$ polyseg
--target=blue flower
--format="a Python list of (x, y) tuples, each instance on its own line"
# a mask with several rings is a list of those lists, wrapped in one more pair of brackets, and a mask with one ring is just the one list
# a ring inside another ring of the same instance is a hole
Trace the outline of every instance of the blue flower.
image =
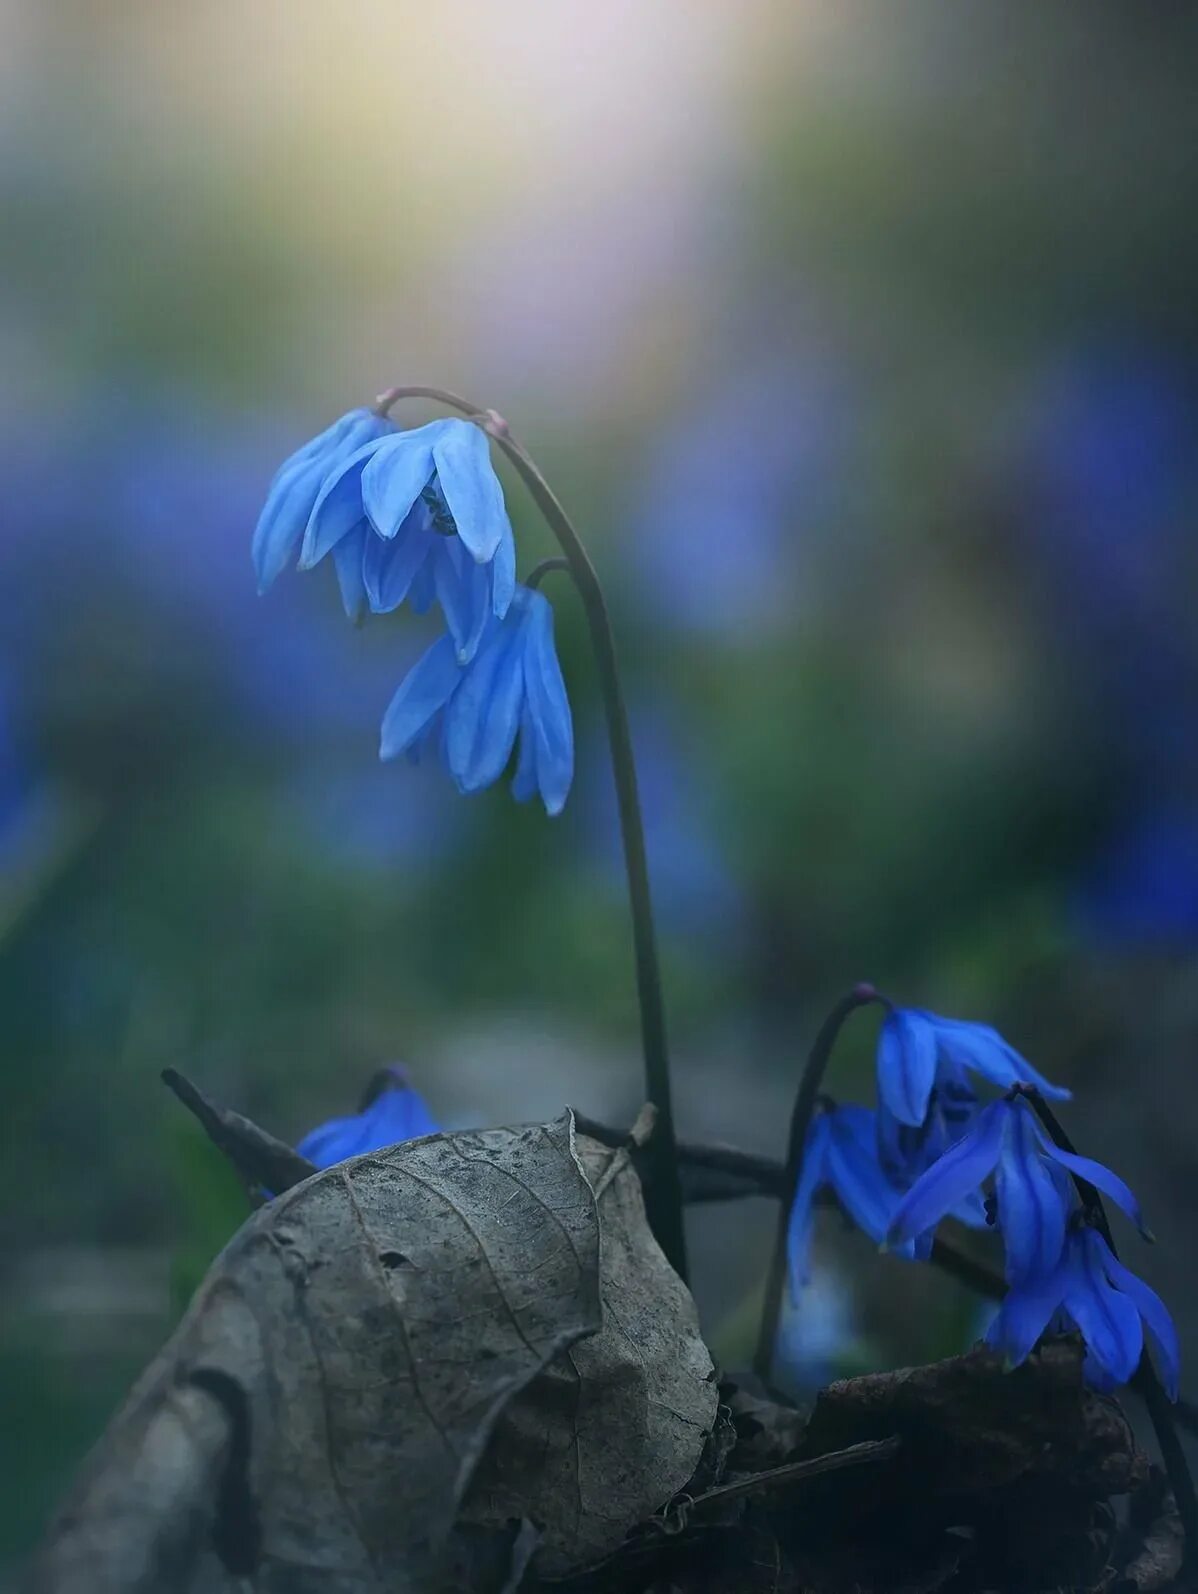
[(289, 457), (273, 477), (252, 539), (252, 555), (260, 590), (264, 592), (291, 562), (301, 544), (310, 517), (327, 476), (366, 445), (396, 431), (391, 422), (373, 411), (359, 408), (348, 413)]
[(478, 425), (448, 418), (411, 431), (390, 431), (367, 441), (327, 472), (311, 510), (300, 553), (300, 568), (310, 569), (328, 554), (333, 556), (347, 613), (356, 620), (368, 606), (375, 613), (391, 612), (410, 597), (418, 611), (437, 596), (461, 664), (470, 662), (478, 648), (489, 616), (504, 617), (515, 591), (515, 545), (501, 486), (491, 463), (488, 439)]
[(411, 1139), (437, 1133), (439, 1129), (419, 1095), (411, 1088), (402, 1070), (394, 1066), (382, 1071), (367, 1095), (362, 1110), (355, 1115), (331, 1120), (319, 1126), (302, 1139), (296, 1150), (319, 1168), (326, 1168), (346, 1159)]
[(1146, 1233), (1139, 1205), (1126, 1183), (1098, 1162), (1059, 1149), (1047, 1138), (1023, 1097), (995, 1101), (979, 1111), (968, 1130), (907, 1190), (892, 1217), (889, 1233), (890, 1242), (904, 1243), (927, 1232), (993, 1176), (998, 1227), (1003, 1235), (1008, 1282), (1016, 1284), (1044, 1275), (1055, 1266), (1062, 1249), (1072, 1196), (1065, 1173), (1074, 1173), (1107, 1195)]
[(553, 614), (548, 600), (538, 591), (518, 585), (505, 617), (489, 619), (472, 662), (461, 665), (452, 638), (443, 636), (418, 660), (401, 684), (384, 716), (379, 756), (386, 760), (405, 752), (416, 758), (438, 739), (443, 762), (462, 793), (472, 793), (493, 784), (503, 775), (519, 734), (519, 755), (512, 786), (513, 795), (522, 802), (539, 792), (550, 816), (562, 811), (573, 776), (573, 729), (570, 709), (553, 641)]
[(924, 1010), (891, 1007), (881, 1028), (877, 1051), (877, 1076), (879, 1103), (900, 1122), (917, 1128), (925, 1122), (934, 1085), (940, 1082), (951, 1093), (967, 1086), (966, 1071), (976, 1072), (995, 1085), (1004, 1089), (1020, 1083), (1035, 1085), (1047, 1098), (1069, 1100), (1070, 1091), (1053, 1086), (990, 1026), (948, 1019)]
[[(848, 1216), (877, 1243), (885, 1241), (902, 1194), (880, 1166), (877, 1155), (877, 1134), (873, 1111), (860, 1105), (843, 1105), (821, 1112), (810, 1124), (789, 1219), (788, 1240), (789, 1274), (793, 1298), (810, 1277), (810, 1252), (816, 1197), (822, 1188), (830, 1186)], [(925, 1252), (913, 1237), (900, 1248), (910, 1257)]]
[(1177, 1333), (1169, 1312), (1155, 1292), (1119, 1262), (1101, 1235), (1087, 1223), (1072, 1223), (1056, 1264), (1045, 1274), (1031, 1277), (1009, 1291), (986, 1335), (986, 1341), (1013, 1365), (1021, 1364), (1046, 1330), (1078, 1328), (1086, 1344), (1085, 1370), (1089, 1381), (1103, 1389), (1128, 1382), (1139, 1367), (1146, 1328), (1158, 1356), (1162, 1382), (1171, 1401), (1178, 1398), (1180, 1350)]

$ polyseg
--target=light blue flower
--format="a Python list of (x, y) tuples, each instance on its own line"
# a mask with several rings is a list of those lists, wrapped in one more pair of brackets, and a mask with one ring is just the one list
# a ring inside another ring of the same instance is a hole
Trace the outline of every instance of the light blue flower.
[(1025, 1099), (1016, 1097), (991, 1103), (978, 1113), (967, 1131), (911, 1186), (899, 1203), (890, 1223), (889, 1240), (900, 1244), (925, 1234), (993, 1176), (998, 1226), (1004, 1239), (1007, 1280), (1014, 1285), (1045, 1274), (1055, 1266), (1060, 1254), (1072, 1200), (1070, 1186), (1059, 1169), (1088, 1181), (1113, 1201), (1146, 1233), (1140, 1207), (1129, 1187), (1115, 1173), (1093, 1160), (1060, 1150), (1046, 1137)]
[(328, 476), (368, 444), (396, 431), (391, 422), (373, 411), (361, 408), (351, 411), (290, 456), (278, 470), (271, 483), (252, 539), (252, 555), (260, 589), (263, 593), (292, 561), (302, 542), (313, 509)]
[(402, 1070), (393, 1066), (380, 1072), (367, 1095), (360, 1112), (352, 1116), (333, 1119), (319, 1126), (302, 1139), (296, 1149), (319, 1168), (327, 1168), (343, 1160), (404, 1141), (437, 1133), (439, 1129), (421, 1098), (408, 1082)]
[(384, 760), (405, 753), (418, 758), (427, 747), (438, 741), (443, 762), (462, 793), (471, 793), (491, 785), (504, 774), (519, 733), (519, 754), (511, 791), (522, 802), (539, 792), (550, 816), (562, 811), (573, 776), (573, 730), (570, 708), (554, 645), (552, 608), (542, 593), (519, 585), (503, 619), (489, 618), (473, 660), (462, 666), (452, 639), (446, 635), (433, 644), (404, 678), (383, 719), (380, 753)]
[(977, 1073), (1003, 1090), (1019, 1083), (1035, 1085), (1047, 1098), (1069, 1100), (1070, 1091), (1052, 1085), (990, 1026), (949, 1019), (924, 1010), (891, 1007), (883, 1023), (877, 1048), (877, 1078), (879, 1101), (900, 1123), (918, 1127), (925, 1121), (933, 1088), (940, 1079), (951, 1089), (960, 1089), (967, 1071)]
[[(788, 1238), (789, 1277), (793, 1299), (810, 1278), (810, 1253), (817, 1197), (821, 1189), (829, 1186), (850, 1219), (877, 1243), (885, 1241), (903, 1193), (888, 1177), (878, 1161), (876, 1128), (873, 1110), (857, 1105), (843, 1105), (819, 1113), (810, 1124), (789, 1219)], [(910, 1239), (898, 1249), (909, 1256), (926, 1253), (927, 1246)]]
[(1079, 1329), (1087, 1349), (1085, 1369), (1089, 1381), (1103, 1389), (1128, 1382), (1138, 1369), (1146, 1330), (1156, 1349), (1162, 1381), (1171, 1401), (1178, 1398), (1180, 1351), (1177, 1333), (1169, 1312), (1155, 1292), (1115, 1257), (1101, 1235), (1090, 1225), (1076, 1221), (1070, 1226), (1057, 1262), (1046, 1274), (1032, 1276), (1009, 1291), (986, 1335), (986, 1341), (1013, 1365), (1023, 1362), (1045, 1331)]
[(309, 569), (330, 553), (335, 562), (347, 613), (357, 619), (368, 606), (375, 613), (391, 612), (410, 597), (419, 610), (433, 593), (441, 605), (461, 663), (468, 663), (477, 651), (488, 617), (504, 617), (515, 591), (515, 545), (501, 487), (491, 461), (487, 435), (477, 426), (464, 420), (446, 419), (410, 431), (394, 431), (368, 441), (327, 473), (311, 510), (300, 553), (300, 568)]

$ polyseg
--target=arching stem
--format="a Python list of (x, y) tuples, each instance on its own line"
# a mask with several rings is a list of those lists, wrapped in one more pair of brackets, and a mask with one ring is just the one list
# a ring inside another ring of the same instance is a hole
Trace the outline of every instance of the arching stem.
[(769, 1388), (787, 1270), (787, 1243), (791, 1210), (801, 1171), (804, 1150), (823, 1079), (837, 1039), (845, 1021), (858, 1008), (881, 999), (870, 984), (861, 983), (844, 995), (829, 1012), (814, 1041), (806, 1061), (792, 1112), (782, 1193), (753, 1367), (764, 1384)]
[(400, 399), (417, 398), (432, 400), (454, 410), (481, 426), (510, 460), (561, 547), (585, 611), (604, 706), (629, 892), (647, 1095), (657, 1109), (656, 1129), (647, 1151), (652, 1176), (645, 1189), (649, 1223), (668, 1260), (685, 1281), (687, 1275), (680, 1178), (677, 1161), (663, 997), (635, 763), (609, 613), (596, 571), (571, 521), (531, 457), (512, 436), (505, 420), (493, 410), (482, 410), (451, 392), (431, 386), (394, 387), (378, 398), (377, 411), (384, 414)]

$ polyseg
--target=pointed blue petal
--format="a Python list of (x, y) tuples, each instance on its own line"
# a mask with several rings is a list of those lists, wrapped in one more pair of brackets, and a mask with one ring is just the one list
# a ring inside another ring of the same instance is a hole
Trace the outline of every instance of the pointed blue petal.
[(1136, 1226), (1147, 1239), (1152, 1237), (1146, 1225), (1138, 1200), (1124, 1181), (1112, 1171), (1095, 1160), (1065, 1151), (1055, 1146), (1047, 1134), (1041, 1131), (1040, 1138), (1045, 1153), (1064, 1168), (1088, 1182), (1115, 1203)]
[(1041, 1154), (1040, 1144), (1030, 1109), (1017, 1101), (1007, 1115), (1003, 1150), (996, 1169), (995, 1184), (1000, 1228), (1003, 1236), (1008, 1282), (1016, 1286), (1032, 1275), (1044, 1276), (1056, 1265), (1064, 1246), (1067, 1206)]
[(827, 1158), (828, 1178), (841, 1204), (858, 1227), (880, 1244), (886, 1238), (900, 1195), (884, 1174), (877, 1159), (875, 1126), (872, 1113), (866, 1108), (848, 1106), (835, 1109), (829, 1116), (831, 1124)]
[(486, 563), (492, 560), (504, 539), (512, 535), (501, 486), (491, 462), (489, 440), (480, 427), (466, 420), (449, 420), (442, 423), (433, 444), (433, 455), (439, 486), (463, 544), (476, 562)]
[(305, 530), (298, 567), (303, 570), (311, 569), (345, 536), (357, 527), (364, 517), (361, 495), (361, 478), (365, 466), (382, 442), (376, 439), (337, 462), (325, 477), (315, 501)]
[(457, 646), (459, 664), (469, 664), (475, 656), (487, 626), (492, 619), (490, 568), (475, 564), (456, 538), (445, 538), (433, 533), (438, 545), (432, 557), (436, 594), (445, 617), (447, 627)]
[(327, 1168), (358, 1154), (366, 1148), (363, 1144), (365, 1135), (360, 1115), (329, 1120), (308, 1133), (298, 1144), (297, 1151), (319, 1168)]
[(440, 430), (450, 423), (441, 420), (417, 429), (397, 433), (375, 452), (363, 471), (361, 489), (363, 508), (379, 536), (387, 539), (396, 535), (434, 474), (434, 442)]
[(527, 630), (523, 660), (524, 683), (529, 716), (536, 738), (536, 763), (538, 784), (547, 813), (552, 817), (561, 812), (570, 790), (574, 767), (574, 743), (572, 717), (564, 681), (554, 645), (552, 606), (542, 593), (521, 589), (522, 599), (528, 606)]
[(1110, 1254), (1100, 1236), (1092, 1228), (1072, 1235), (1064, 1265), (1063, 1304), (1076, 1323), (1094, 1357), (1117, 1383), (1126, 1383), (1137, 1370), (1143, 1347), (1143, 1331), (1139, 1313), (1131, 1298), (1113, 1288), (1106, 1278), (1105, 1263)]
[(1110, 1281), (1132, 1301), (1146, 1326), (1157, 1354), (1162, 1381), (1170, 1400), (1177, 1401), (1179, 1393), (1180, 1347), (1177, 1331), (1171, 1315), (1161, 1299), (1151, 1287), (1125, 1267), (1108, 1249), (1104, 1247), (1103, 1266)]
[(409, 606), (415, 614), (422, 615), (428, 612), (436, 599), (433, 560), (428, 558), (413, 578), (408, 595)]
[(513, 798), (519, 802), (526, 802), (536, 795), (538, 790), (538, 779), (536, 753), (536, 733), (526, 700), (521, 717), (517, 765), (511, 787)]
[(934, 1032), (923, 1014), (916, 1010), (892, 1009), (887, 1015), (880, 1032), (877, 1051), (877, 1076), (879, 1099), (902, 1124), (920, 1126), (925, 1120), (936, 1070), (936, 1045)]
[(436, 717), (449, 701), (462, 680), (463, 674), (457, 663), (455, 649), (451, 638), (443, 635), (429, 648), (404, 679), (385, 713), (381, 730), (380, 757), (385, 760), (403, 752), (429, 730)]
[(890, 1242), (913, 1239), (934, 1227), (953, 1208), (979, 1187), (995, 1168), (1000, 1152), (1003, 1133), (1003, 1119), (1009, 1108), (1006, 1102), (994, 1102), (980, 1112), (968, 1132), (952, 1145), (915, 1183), (902, 1199), (893, 1217), (889, 1233)]
[(1049, 1099), (1070, 1100), (1071, 1091), (1053, 1085), (1029, 1063), (991, 1026), (950, 1019), (930, 1013), (925, 1015), (932, 1025), (940, 1053), (957, 1066), (972, 1069), (1000, 1088), (1007, 1088), (1018, 1083), (1034, 1085)]
[(390, 613), (404, 602), (420, 569), (441, 541), (427, 526), (425, 518), (414, 511), (392, 540), (381, 539), (373, 530), (367, 539), (363, 562), (363, 578), (370, 607), (374, 613)]
[(826, 1157), (829, 1138), (827, 1115), (819, 1114), (809, 1128), (794, 1197), (789, 1215), (787, 1241), (788, 1273), (792, 1300), (797, 1301), (802, 1287), (810, 1280), (810, 1253), (815, 1214), (815, 1196), (825, 1180)]
[(491, 565), (492, 579), (491, 603), (494, 615), (498, 618), (504, 618), (511, 604), (516, 588), (516, 555), (514, 539), (509, 523), (504, 532)]
[(483, 789), (501, 777), (515, 742), (523, 703), (523, 625), (511, 615), (505, 622), (493, 622), (494, 627), (472, 664), (465, 669), (463, 682), (446, 715), (445, 730), (448, 767), (463, 794)]
[(366, 608), (367, 596), (363, 576), (363, 563), (368, 536), (373, 537), (367, 522), (363, 519), (360, 524), (339, 541), (333, 550), (333, 559), (344, 608), (349, 619), (356, 623), (362, 619)]
[(438, 1132), (438, 1127), (420, 1096), (407, 1083), (398, 1083), (384, 1089), (360, 1116), (364, 1126), (366, 1142), (361, 1149), (372, 1150)]
[(1011, 1367), (1022, 1363), (1048, 1328), (1060, 1303), (1063, 1289), (1062, 1264), (1058, 1263), (1051, 1273), (1039, 1278), (1030, 1278), (1010, 1289), (985, 1335), (985, 1342), (994, 1350), (1002, 1354)]

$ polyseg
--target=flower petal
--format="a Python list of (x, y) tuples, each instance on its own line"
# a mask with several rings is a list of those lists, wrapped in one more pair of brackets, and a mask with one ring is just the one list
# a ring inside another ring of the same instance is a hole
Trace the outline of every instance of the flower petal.
[(434, 474), (434, 443), (441, 430), (452, 422), (438, 421), (416, 429), (397, 433), (375, 452), (362, 473), (361, 496), (363, 508), (379, 536), (388, 539), (396, 535), (406, 520), (414, 505)]
[(1063, 1263), (1064, 1277), (1063, 1304), (1078, 1326), (1090, 1351), (1107, 1373), (1119, 1383), (1127, 1383), (1138, 1367), (1143, 1345), (1143, 1332), (1139, 1313), (1130, 1297), (1114, 1289), (1108, 1281), (1105, 1269), (1110, 1252), (1096, 1231), (1088, 1229), (1070, 1236), (1070, 1244)]
[(924, 1016), (931, 1022), (941, 1054), (959, 1068), (972, 1069), (1002, 1089), (1020, 1083), (1035, 1085), (1048, 1099), (1070, 1100), (1071, 1091), (1053, 1085), (1029, 1063), (991, 1026), (951, 1019), (929, 1013)]
[(877, 1052), (877, 1078), (879, 1099), (901, 1123), (919, 1127), (925, 1120), (936, 1071), (936, 1043), (934, 1030), (919, 1010), (891, 1009), (884, 1021), (879, 1037)]
[(493, 559), (505, 537), (511, 538), (511, 528), (500, 483), (491, 461), (489, 441), (484, 431), (472, 422), (454, 419), (442, 422), (433, 444), (433, 458), (441, 491), (463, 544), (476, 562), (487, 563)]
[(521, 621), (510, 616), (505, 622), (498, 622), (474, 660), (465, 670), (462, 687), (455, 695), (446, 717), (446, 753), (449, 769), (462, 792), (469, 793), (485, 788), (502, 775), (514, 744), (523, 705), (522, 630)]
[(536, 767), (538, 784), (547, 813), (552, 817), (561, 812), (570, 790), (574, 767), (574, 742), (571, 710), (554, 644), (552, 607), (542, 593), (534, 592), (529, 595), (529, 609), (523, 659), (524, 684), (528, 716), (536, 739)]
[(1056, 1265), (1064, 1246), (1067, 1206), (1041, 1154), (1039, 1140), (1030, 1109), (1016, 1101), (1006, 1118), (1004, 1146), (996, 1169), (995, 1182), (999, 1222), (1004, 1241), (1007, 1280), (1015, 1286), (1033, 1275), (1044, 1276)]
[(994, 1169), (1001, 1151), (1005, 1113), (1009, 1112), (1009, 1104), (1000, 1101), (991, 1104), (979, 1113), (970, 1129), (945, 1152), (914, 1184), (902, 1199), (892, 1219), (888, 1237), (890, 1243), (913, 1239), (933, 1228), (945, 1215), (979, 1187)]
[(345, 611), (350, 620), (358, 624), (366, 610), (367, 596), (363, 576), (363, 563), (368, 536), (374, 538), (368, 523), (364, 520), (337, 543), (333, 550), (333, 559)]
[(298, 567), (303, 570), (313, 568), (344, 537), (357, 528), (364, 516), (361, 494), (361, 481), (364, 468), (382, 441), (374, 440), (337, 462), (325, 477), (315, 501), (305, 530)]
[(412, 512), (394, 539), (386, 540), (378, 536), (372, 528), (366, 543), (363, 561), (363, 576), (366, 592), (372, 611), (379, 614), (392, 612), (404, 602), (420, 569), (442, 540), (428, 528), (427, 519), (418, 509)]
[(384, 715), (381, 730), (380, 757), (385, 760), (396, 756), (418, 741), (430, 728), (435, 718), (450, 700), (463, 679), (463, 673), (457, 663), (455, 647), (451, 638), (443, 635), (425, 652), (404, 678)]
[(864, 1107), (844, 1106), (830, 1112), (831, 1128), (827, 1156), (827, 1174), (839, 1200), (853, 1221), (879, 1245), (885, 1240), (899, 1199), (899, 1192), (886, 1177), (878, 1161), (876, 1133), (872, 1112)]
[(1065, 1151), (1055, 1145), (1047, 1134), (1041, 1129), (1040, 1137), (1044, 1152), (1061, 1166), (1089, 1183), (1114, 1202), (1131, 1220), (1146, 1238), (1152, 1238), (1146, 1225), (1138, 1200), (1124, 1181), (1110, 1169), (1090, 1158)]
[(459, 664), (469, 664), (475, 656), (488, 623), (492, 617), (490, 568), (474, 564), (457, 538), (444, 538), (433, 533), (438, 546), (433, 552), (432, 563), (436, 593), (446, 620), (446, 625), (457, 646)]
[(811, 1240), (814, 1227), (815, 1197), (819, 1188), (825, 1181), (826, 1156), (830, 1136), (826, 1114), (821, 1113), (812, 1121), (808, 1133), (788, 1222), (787, 1247), (789, 1279), (792, 1299), (797, 1301), (801, 1287), (809, 1281)]
[(1179, 1393), (1180, 1347), (1177, 1331), (1171, 1315), (1161, 1299), (1151, 1287), (1123, 1265), (1106, 1247), (1102, 1263), (1107, 1276), (1115, 1286), (1132, 1300), (1148, 1331), (1158, 1356), (1162, 1381), (1170, 1400), (1177, 1401)]
[(526, 802), (536, 795), (538, 790), (538, 779), (536, 750), (537, 742), (536, 730), (533, 724), (526, 697), (525, 705), (521, 717), (518, 759), (511, 787), (513, 798), (519, 802)]
[(1060, 1263), (1049, 1275), (1029, 1278), (1010, 1289), (985, 1335), (985, 1342), (993, 1349), (1001, 1353), (1012, 1368), (1022, 1363), (1048, 1328), (1061, 1300), (1063, 1282)]

